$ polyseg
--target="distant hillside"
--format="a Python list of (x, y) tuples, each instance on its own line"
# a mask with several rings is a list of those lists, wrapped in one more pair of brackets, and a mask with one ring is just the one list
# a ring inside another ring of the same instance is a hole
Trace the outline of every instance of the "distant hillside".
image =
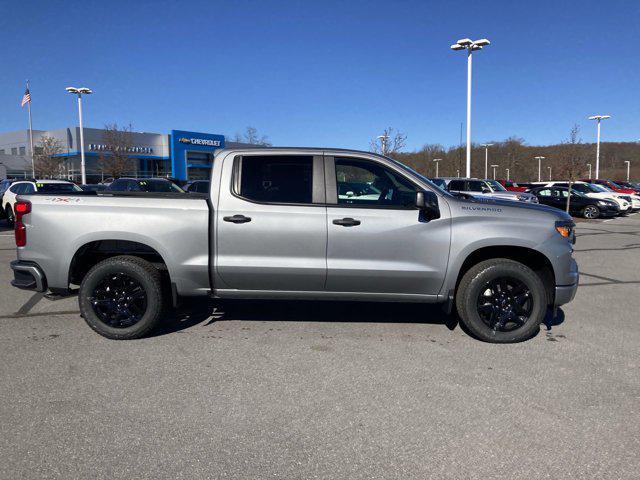
[[(496, 178), (506, 178), (506, 168), (509, 168), (511, 180), (519, 181), (533, 181), (538, 179), (538, 161), (533, 158), (539, 156), (547, 157), (542, 161), (542, 179), (549, 179), (548, 165), (552, 167), (552, 177), (557, 178), (559, 173), (566, 170), (569, 155), (576, 152), (579, 175), (586, 177), (588, 173), (588, 163), (592, 163), (592, 168), (595, 173), (596, 146), (594, 143), (573, 145), (569, 144), (562, 144), (543, 146), (527, 146), (523, 140), (518, 138), (510, 138), (503, 141), (493, 141), (493, 146), (489, 147), (489, 165), (494, 164), (498, 165)], [(435, 176), (435, 167), (433, 159), (440, 157), (439, 176), (455, 176), (458, 168), (461, 176), (465, 173), (466, 149), (460, 147), (445, 149), (439, 145), (425, 145), (421, 150), (413, 152), (401, 152), (393, 155), (396, 159), (429, 177)], [(640, 142), (602, 142), (600, 154), (600, 178), (626, 180), (626, 169), (625, 160), (631, 161), (631, 179), (640, 179)], [(472, 149), (472, 177), (484, 177), (485, 149), (475, 144)], [(489, 166), (489, 176), (492, 177), (492, 170)]]

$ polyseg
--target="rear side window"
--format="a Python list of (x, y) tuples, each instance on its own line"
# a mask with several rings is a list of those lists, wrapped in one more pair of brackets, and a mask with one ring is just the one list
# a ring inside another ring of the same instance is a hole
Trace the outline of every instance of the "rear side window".
[(468, 191), (475, 192), (483, 192), (483, 190), (487, 189), (487, 188), (483, 182), (477, 181), (468, 181)]
[(246, 156), (236, 159), (234, 185), (235, 193), (251, 201), (267, 203), (312, 203), (313, 161), (313, 156), (295, 156)]

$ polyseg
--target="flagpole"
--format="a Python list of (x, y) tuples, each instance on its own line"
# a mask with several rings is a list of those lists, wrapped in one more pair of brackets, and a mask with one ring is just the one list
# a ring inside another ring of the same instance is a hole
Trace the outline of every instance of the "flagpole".
[[(33, 178), (35, 179), (36, 175), (35, 170), (34, 149), (33, 140), (32, 119), (31, 110), (31, 98), (28, 103), (28, 108), (29, 130), (30, 152), (31, 155), (32, 171)], [(27, 79), (27, 89), (30, 94), (29, 82)]]

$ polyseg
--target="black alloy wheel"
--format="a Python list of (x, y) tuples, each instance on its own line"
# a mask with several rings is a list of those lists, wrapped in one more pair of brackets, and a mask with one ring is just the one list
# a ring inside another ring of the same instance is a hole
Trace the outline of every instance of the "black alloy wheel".
[(529, 321), (533, 307), (532, 293), (525, 283), (515, 278), (509, 277), (500, 277), (491, 280), (481, 289), (477, 299), (477, 312), (481, 320), (494, 331), (503, 332), (510, 332), (519, 328)]
[(93, 296), (89, 298), (93, 310), (99, 319), (106, 324), (114, 328), (127, 328), (133, 326), (141, 320), (147, 309), (147, 294), (142, 284), (135, 279), (123, 273), (115, 273), (107, 276), (93, 288)]

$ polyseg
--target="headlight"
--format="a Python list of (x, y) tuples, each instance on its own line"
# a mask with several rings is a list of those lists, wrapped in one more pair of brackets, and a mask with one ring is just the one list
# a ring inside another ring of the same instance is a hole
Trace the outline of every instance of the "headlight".
[(606, 201), (601, 200), (596, 203), (600, 206), (609, 206), (610, 204), (610, 203)]

